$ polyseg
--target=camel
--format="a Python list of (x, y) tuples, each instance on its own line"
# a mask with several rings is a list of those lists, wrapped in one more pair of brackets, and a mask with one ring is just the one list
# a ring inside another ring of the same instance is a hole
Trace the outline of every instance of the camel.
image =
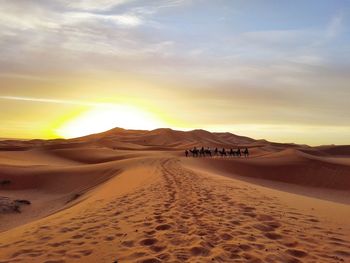
[(205, 154), (210, 155), (208, 156), (212, 157), (212, 154), (210, 149), (206, 149), (205, 151), (204, 149)]
[[(249, 157), (249, 152), (248, 148), (245, 148), (245, 150), (243, 152), (239, 147), (236, 151), (231, 148), (229, 151), (226, 151), (225, 148), (222, 148), (222, 150), (218, 150), (218, 148), (215, 148), (215, 150), (213, 152), (214, 155), (220, 155), (221, 157), (226, 156), (236, 156), (241, 157), (243, 153), (245, 157)], [(205, 150), (202, 146), (200, 150), (195, 147), (193, 149), (187, 150), (185, 152), (186, 158), (191, 152), (193, 157), (204, 157), (208, 156), (213, 157), (212, 152), (209, 147), (206, 149)]]
[(218, 148), (215, 148), (214, 153), (214, 155), (218, 155)]
[(211, 150), (209, 148), (205, 149), (204, 148), (203, 146), (199, 151), (199, 156), (201, 156), (206, 157), (204, 156), (209, 155), (211, 157), (212, 155)]
[(192, 153), (193, 157), (198, 157), (199, 153), (199, 150), (195, 148), (194, 149), (189, 151)]
[(204, 147), (202, 147), (199, 152), (200, 157), (204, 156), (205, 158), (205, 152)]
[(232, 148), (231, 147), (229, 154), (228, 152), (229, 156), (235, 156), (235, 150), (234, 152)]
[(243, 151), (243, 153), (245, 157), (249, 157), (249, 153), (248, 148), (244, 148), (246, 149)]
[(223, 156), (227, 156), (226, 150), (223, 148), (222, 151), (219, 151), (220, 155)]

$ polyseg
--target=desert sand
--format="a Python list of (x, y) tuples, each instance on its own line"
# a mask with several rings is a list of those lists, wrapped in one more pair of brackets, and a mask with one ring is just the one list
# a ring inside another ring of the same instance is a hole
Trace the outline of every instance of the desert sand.
[[(311, 147), (304, 145), (272, 143), (226, 133), (212, 133), (201, 130), (185, 132), (162, 129), (151, 131), (139, 131), (115, 129), (107, 132), (70, 140), (0, 141), (0, 262), (203, 262), (350, 262), (350, 146), (329, 146)], [(184, 149), (202, 146), (215, 147), (249, 147), (251, 154), (249, 158), (239, 157), (184, 157)]]

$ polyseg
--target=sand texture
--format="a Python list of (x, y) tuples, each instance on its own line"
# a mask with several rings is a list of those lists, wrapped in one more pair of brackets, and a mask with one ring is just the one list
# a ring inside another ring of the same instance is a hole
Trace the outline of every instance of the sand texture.
[[(315, 147), (275, 144), (227, 134), (213, 134), (202, 131), (193, 133), (173, 132), (169, 129), (150, 131), (129, 131), (116, 129), (109, 132), (72, 140), (42, 141), (6, 141), (0, 143), (0, 262), (188, 262), (350, 262), (350, 157), (349, 146), (331, 146)], [(211, 147), (237, 145), (250, 147), (251, 154), (250, 158), (228, 157), (185, 158), (182, 150), (195, 144), (199, 146), (203, 143)]]

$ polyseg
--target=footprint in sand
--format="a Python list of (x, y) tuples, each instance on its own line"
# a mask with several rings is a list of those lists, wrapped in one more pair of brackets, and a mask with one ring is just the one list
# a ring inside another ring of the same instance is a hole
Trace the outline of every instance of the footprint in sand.
[(145, 246), (149, 246), (153, 245), (158, 242), (158, 240), (154, 238), (147, 238), (145, 239), (144, 239), (141, 241), (140, 242), (141, 245)]
[(156, 245), (152, 246), (151, 245), (150, 249), (155, 252), (158, 253), (166, 249), (166, 246)]
[(84, 235), (78, 234), (71, 237), (74, 239), (79, 239), (84, 237)]
[(290, 248), (294, 248), (294, 247), (298, 246), (299, 242), (297, 241), (285, 241), (281, 243), (283, 244), (283, 245)]
[(270, 239), (274, 240), (281, 239), (282, 237), (280, 234), (268, 232), (264, 234), (266, 235), (265, 236)]
[(221, 235), (221, 239), (226, 241), (231, 240), (234, 238), (229, 234), (225, 233)]
[(92, 254), (93, 250), (89, 249), (85, 249), (87, 250), (82, 250), (76, 251), (79, 253), (83, 255), (83, 256), (87, 256), (91, 254)]
[(58, 247), (71, 243), (70, 241), (61, 241), (63, 242), (59, 242), (49, 243), (49, 246), (54, 247)]
[(112, 241), (116, 238), (112, 236), (111, 236), (107, 236), (103, 239), (106, 241)]
[(121, 244), (126, 247), (133, 247), (134, 245), (134, 241), (132, 240), (125, 240), (127, 241), (123, 241)]
[(210, 252), (211, 251), (206, 248), (198, 246), (194, 246), (196, 247), (192, 247), (190, 250), (191, 255), (196, 256), (208, 256)]
[(253, 227), (263, 232), (267, 232), (274, 231), (274, 228), (270, 226), (263, 224), (256, 224), (254, 225), (253, 226)]
[(248, 251), (252, 249), (251, 246), (250, 246), (246, 244), (241, 244), (238, 246), (241, 250), (246, 251)]
[(156, 228), (156, 230), (160, 231), (169, 230), (171, 227), (171, 225), (165, 224), (161, 225), (158, 225)]
[(286, 252), (291, 255), (295, 257), (301, 258), (304, 257), (305, 257), (309, 254), (306, 252), (301, 250), (293, 249), (288, 249)]
[(163, 262), (159, 259), (155, 258), (146, 258), (148, 259), (143, 259), (139, 261), (136, 262), (140, 263), (159, 263)]

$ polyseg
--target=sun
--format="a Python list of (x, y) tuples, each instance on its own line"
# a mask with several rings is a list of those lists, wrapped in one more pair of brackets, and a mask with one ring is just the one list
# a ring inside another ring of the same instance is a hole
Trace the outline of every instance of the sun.
[(73, 138), (101, 132), (117, 127), (129, 129), (141, 129), (150, 130), (164, 126), (163, 122), (153, 114), (144, 110), (139, 109), (139, 108), (127, 105), (106, 105), (104, 106), (98, 106), (64, 122), (56, 131), (59, 136), (66, 138)]

